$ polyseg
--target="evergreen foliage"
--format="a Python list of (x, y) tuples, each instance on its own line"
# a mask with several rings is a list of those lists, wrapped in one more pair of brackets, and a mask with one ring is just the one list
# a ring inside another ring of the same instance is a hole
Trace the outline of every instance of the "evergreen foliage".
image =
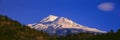
[(0, 15), (0, 40), (48, 40), (50, 36), (48, 34), (41, 31), (39, 31), (39, 32), (35, 30), (21, 24), (17, 21), (11, 19), (6, 16), (2, 15)]

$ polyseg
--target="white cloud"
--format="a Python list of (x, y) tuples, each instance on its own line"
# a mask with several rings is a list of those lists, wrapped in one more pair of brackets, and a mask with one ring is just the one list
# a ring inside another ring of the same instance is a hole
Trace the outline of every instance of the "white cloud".
[(98, 5), (98, 9), (102, 10), (103, 11), (111, 11), (115, 8), (114, 3), (108, 2), (104, 2), (106, 3), (102, 3)]

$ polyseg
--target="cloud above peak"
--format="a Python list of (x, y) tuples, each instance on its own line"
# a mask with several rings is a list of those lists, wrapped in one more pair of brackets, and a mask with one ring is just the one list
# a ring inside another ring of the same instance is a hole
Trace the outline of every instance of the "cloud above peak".
[(115, 4), (111, 2), (106, 2), (102, 3), (98, 5), (98, 9), (104, 11), (110, 11), (114, 10), (115, 6)]

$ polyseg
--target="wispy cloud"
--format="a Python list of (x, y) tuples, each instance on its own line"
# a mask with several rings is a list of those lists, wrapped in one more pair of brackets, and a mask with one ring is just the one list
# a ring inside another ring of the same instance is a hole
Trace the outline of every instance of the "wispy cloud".
[(102, 3), (98, 5), (98, 9), (102, 10), (103, 11), (110, 11), (114, 10), (115, 6), (114, 3), (110, 2), (105, 2), (103, 3)]

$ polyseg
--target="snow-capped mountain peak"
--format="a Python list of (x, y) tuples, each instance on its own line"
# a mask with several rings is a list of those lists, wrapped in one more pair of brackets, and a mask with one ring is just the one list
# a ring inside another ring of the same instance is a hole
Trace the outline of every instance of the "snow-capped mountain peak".
[(76, 26), (76, 23), (69, 19), (68, 18), (60, 17), (57, 21), (56, 23), (60, 25), (61, 25), (62, 28), (67, 28), (74, 27), (75, 24)]
[(39, 22), (51, 22), (55, 21), (58, 17), (53, 15), (48, 15), (50, 16), (46, 17), (42, 20)]
[(60, 23), (66, 23), (73, 24), (74, 22), (72, 20), (62, 17), (61, 16), (57, 22)]
[[(37, 30), (42, 30), (50, 34), (57, 34), (58, 32), (58, 35), (62, 35), (60, 34), (64, 35), (68, 33), (70, 31), (72, 33), (86, 32), (100, 33), (107, 33), (105, 31), (97, 30), (99, 29), (92, 28), (78, 24), (75, 22), (69, 19), (64, 17), (60, 17), (52, 15), (47, 16), (49, 17), (42, 18), (44, 19), (39, 22), (41, 23), (28, 24), (28, 26)], [(59, 33), (60, 32), (62, 33)]]

